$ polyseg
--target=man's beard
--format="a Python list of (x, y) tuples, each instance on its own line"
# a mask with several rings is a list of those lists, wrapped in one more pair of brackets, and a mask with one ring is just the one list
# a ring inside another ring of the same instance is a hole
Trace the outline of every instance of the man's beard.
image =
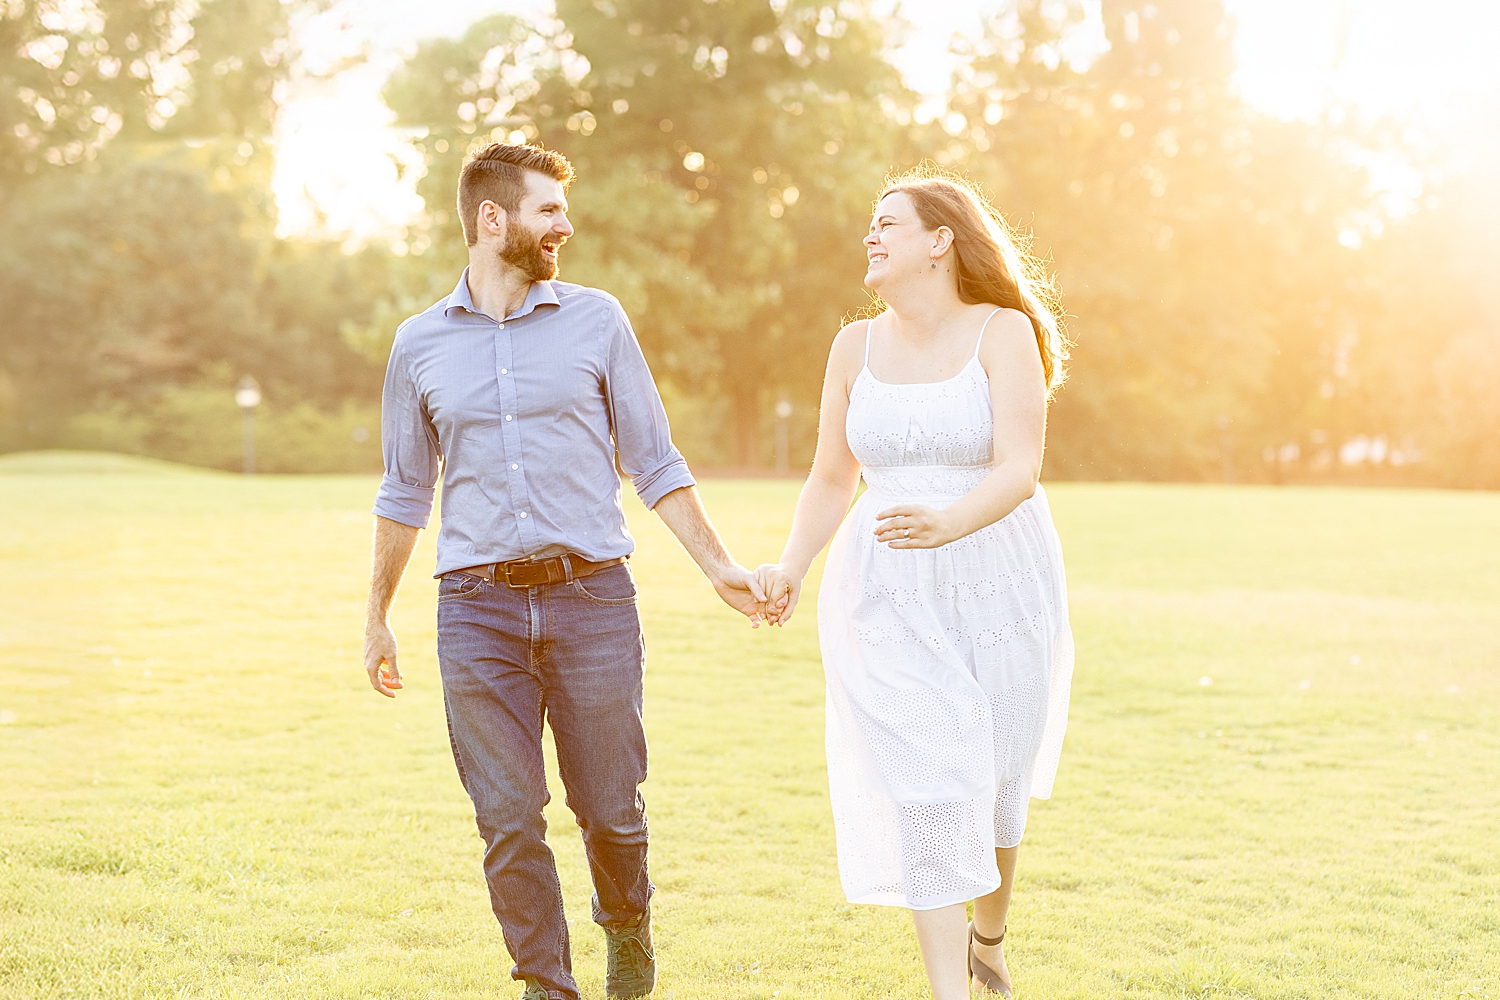
[(533, 281), (551, 280), (557, 276), (558, 270), (556, 261), (547, 257), (541, 250), (541, 238), (519, 226), (513, 225), (508, 228), (505, 241), (499, 252), (499, 260), (516, 268)]

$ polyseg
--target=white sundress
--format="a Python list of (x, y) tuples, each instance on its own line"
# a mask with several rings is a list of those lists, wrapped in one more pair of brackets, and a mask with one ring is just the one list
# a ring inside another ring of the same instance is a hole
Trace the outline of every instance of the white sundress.
[(894, 549), (874, 538), (876, 513), (898, 501), (944, 508), (976, 487), (993, 468), (993, 417), (987, 376), (976, 354), (956, 377), (937, 383), (886, 384), (869, 371), (868, 326), (865, 363), (850, 392), (845, 435), (869, 488), (851, 510), (831, 545), (819, 594), (819, 633), (827, 684), (826, 749), (842, 885), (849, 901), (929, 909), (970, 900), (993, 891), (1001, 884), (993, 849), (1020, 844), (1030, 797), (1049, 798), (1064, 736), (1074, 655), (1061, 549), (1042, 488), (1000, 521), (937, 549)]

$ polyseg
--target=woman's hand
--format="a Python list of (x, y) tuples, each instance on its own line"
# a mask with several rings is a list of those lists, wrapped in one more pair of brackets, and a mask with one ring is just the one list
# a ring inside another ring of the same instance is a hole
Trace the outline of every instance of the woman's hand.
[(947, 512), (916, 504), (896, 504), (877, 513), (875, 534), (878, 541), (886, 543), (892, 548), (936, 548), (962, 537), (952, 524)]
[(771, 624), (784, 625), (790, 618), (800, 596), (801, 580), (779, 564), (763, 564), (754, 572), (767, 601), (764, 618)]

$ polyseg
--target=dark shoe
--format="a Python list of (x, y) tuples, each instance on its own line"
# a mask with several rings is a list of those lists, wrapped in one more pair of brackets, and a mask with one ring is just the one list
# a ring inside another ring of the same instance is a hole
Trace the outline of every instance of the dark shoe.
[(1002, 934), (995, 938), (986, 938), (976, 932), (971, 921), (969, 925), (970, 942), (968, 952), (969, 967), (972, 976), (984, 989), (995, 993), (1004, 998), (1012, 997), (1011, 989), (1003, 983), (998, 973), (978, 959), (973, 947), (975, 942), (987, 947), (997, 946), (1002, 943), (1007, 929), (1002, 927)]
[(650, 910), (648, 905), (647, 909), (629, 924), (617, 930), (606, 929), (607, 956), (606, 993), (611, 1000), (625, 1000), (647, 996), (653, 991), (656, 980), (656, 965), (650, 925)]

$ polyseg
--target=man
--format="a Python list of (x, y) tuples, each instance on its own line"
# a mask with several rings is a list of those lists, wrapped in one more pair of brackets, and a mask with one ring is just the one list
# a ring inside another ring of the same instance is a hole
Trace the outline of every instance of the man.
[(634, 548), (621, 508), (616, 456), (642, 501), (661, 516), (727, 603), (757, 624), (765, 599), (752, 574), (731, 559), (700, 503), (690, 471), (671, 440), (663, 406), (627, 318), (615, 298), (602, 291), (556, 281), (558, 250), (572, 234), (565, 194), (574, 172), (565, 157), (536, 147), (493, 144), (466, 164), (459, 182), (458, 205), (470, 261), (452, 294), (400, 325), (390, 357), (383, 395), (382, 438), (385, 472), (375, 506), (374, 566), (365, 637), (365, 665), (374, 689), (391, 698), (402, 685), (388, 612), (442, 477), (437, 648), (452, 748), (462, 783), (475, 805), (491, 902), (527, 1000), (578, 1000), (558, 875), (545, 835), (546, 786), (541, 736), (544, 717), (552, 729), (568, 803), (579, 821), (594, 883), (593, 916), (607, 934), (607, 995), (642, 997), (655, 987), (655, 960), (650, 931), (646, 815), (638, 787), (647, 774), (642, 718), (644, 647), (627, 558)]

